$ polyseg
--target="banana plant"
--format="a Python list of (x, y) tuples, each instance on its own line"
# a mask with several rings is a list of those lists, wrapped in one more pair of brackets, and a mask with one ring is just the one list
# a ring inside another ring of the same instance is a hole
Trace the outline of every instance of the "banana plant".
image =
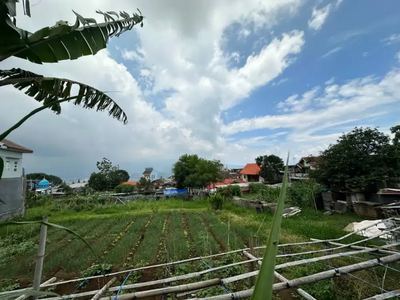
[[(120, 35), (138, 25), (143, 26), (143, 17), (141, 12), (130, 14), (126, 12), (95, 11), (103, 16), (105, 22), (99, 23), (94, 19), (84, 17), (73, 11), (76, 17), (75, 23), (71, 25), (64, 21), (57, 22), (54, 26), (46, 27), (32, 33), (16, 26), (16, 18), (9, 13), (10, 4), (16, 0), (0, 0), (0, 62), (14, 56), (23, 59), (39, 64), (48, 63), (54, 63), (64, 60), (73, 60), (83, 56), (94, 55), (102, 49), (106, 48), (109, 38)], [(99, 111), (108, 111), (109, 115), (125, 124), (127, 123), (127, 116), (121, 107), (105, 93), (93, 87), (68, 79), (48, 77), (25, 70), (13, 68), (9, 70), (0, 70), (0, 86), (12, 86), (41, 103), (40, 107), (32, 111), (7, 130), (0, 134), (0, 141), (6, 138), (11, 132), (19, 127), (28, 119), (40, 111), (49, 109), (57, 114), (61, 114), (61, 103), (70, 102), (88, 109), (95, 109)], [(0, 180), (4, 167), (4, 162), (0, 156)]]
[(266, 251), (264, 253), (262, 262), (251, 299), (254, 300), (272, 300), (273, 292), (274, 274), (275, 270), (276, 258), (278, 247), (278, 243), (284, 205), (286, 195), (288, 175), (288, 169), (289, 155), (288, 153), (282, 185), (278, 201), (277, 202), (277, 207), (274, 216), (271, 231), (268, 238)]

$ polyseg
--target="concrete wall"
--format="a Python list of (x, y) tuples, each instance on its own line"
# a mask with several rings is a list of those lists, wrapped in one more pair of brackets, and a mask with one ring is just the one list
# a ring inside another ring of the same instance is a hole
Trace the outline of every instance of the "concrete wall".
[(0, 202), (0, 221), (10, 218), (16, 215), (24, 214), (25, 210), (25, 204), (24, 206), (26, 190), (26, 180), (23, 176), (18, 178), (2, 178), (0, 181), (0, 198), (4, 203)]
[(0, 149), (0, 157), (2, 157), (4, 161), (4, 169), (3, 173), (2, 178), (20, 178), (22, 175), (22, 153), (12, 151), (3, 149)]

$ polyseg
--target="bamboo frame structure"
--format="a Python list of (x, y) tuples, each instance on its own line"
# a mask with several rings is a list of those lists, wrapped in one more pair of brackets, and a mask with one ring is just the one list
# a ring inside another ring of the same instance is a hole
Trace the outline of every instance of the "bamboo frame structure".
[(364, 299), (365, 300), (383, 300), (392, 298), (398, 296), (400, 296), (400, 289), (392, 291), (391, 291), (378, 295), (374, 296)]
[[(54, 297), (43, 298), (47, 300), (64, 300), (74, 298), (91, 297), (95, 300), (110, 300), (115, 297), (115, 293), (122, 290), (129, 291), (135, 290), (135, 292), (125, 292), (117, 298), (122, 300), (146, 298), (169, 294), (174, 294), (185, 299), (202, 290), (215, 286), (251, 279), (258, 274), (258, 270), (224, 278), (208, 277), (206, 281), (203, 276), (225, 269), (257, 262), (260, 266), (262, 260), (249, 253), (247, 248), (212, 255), (165, 263), (111, 273), (106, 275), (72, 279), (55, 283), (53, 278), (39, 286), (43, 289), (80, 281), (101, 278), (109, 280), (101, 289)], [(312, 255), (316, 257), (295, 260), (276, 265), (275, 277), (282, 282), (275, 283), (273, 287), (276, 291), (293, 287), (300, 296), (308, 300), (317, 300), (299, 286), (358, 271), (380, 266), (396, 261), (400, 261), (400, 252), (389, 248), (400, 247), (400, 242), (374, 247), (367, 247), (359, 245), (390, 232), (399, 230), (400, 226), (367, 238), (348, 244), (338, 243), (355, 233), (347, 234), (341, 238), (325, 240), (310, 239), (312, 241), (279, 245), (282, 247), (308, 245), (324, 245), (330, 248), (303, 252), (282, 254), (277, 257), (295, 258), (302, 255)], [(121, 275), (131, 272), (167, 267), (207, 259), (222, 257), (234, 253), (242, 254), (246, 259), (204, 270), (150, 281), (119, 285), (118, 281)], [(339, 257), (351, 257), (358, 254), (385, 255), (376, 259), (366, 259), (362, 262), (294, 279), (288, 279), (281, 275), (277, 270), (313, 263)], [(238, 299), (251, 296), (252, 288), (234, 293), (204, 298), (193, 298), (196, 299)], [(393, 291), (372, 297), (367, 300), (388, 299), (389, 294), (397, 293), (400, 291)], [(0, 296), (9, 293), (4, 291)], [(29, 290), (29, 289), (20, 289), (20, 291)], [(199, 281), (193, 282), (193, 278)], [(190, 279), (190, 284), (186, 281)]]

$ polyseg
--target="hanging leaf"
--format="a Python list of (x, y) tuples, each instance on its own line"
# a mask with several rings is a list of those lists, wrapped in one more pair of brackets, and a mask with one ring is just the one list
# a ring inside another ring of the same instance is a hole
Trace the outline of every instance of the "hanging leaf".
[[(114, 12), (106, 12), (96, 11), (103, 16), (106, 22), (98, 24), (96, 20), (92, 18), (86, 18), (73, 11), (76, 16), (76, 21), (71, 27), (67, 22), (59, 21), (55, 26), (43, 28), (33, 33), (17, 28), (13, 25), (8, 15), (8, 11), (6, 6), (0, 2), (0, 18), (4, 17), (0, 22), (0, 61), (12, 56), (26, 59), (39, 64), (46, 62), (56, 62), (69, 59), (73, 60), (86, 55), (93, 55), (105, 48), (110, 37), (118, 36), (127, 30), (131, 30), (135, 25), (140, 24), (143, 26), (143, 18), (142, 14), (134, 13), (131, 15), (125, 12), (121, 12), (118, 14)], [(11, 23), (4, 21), (9, 19)]]
[(274, 274), (275, 270), (276, 258), (278, 248), (279, 234), (282, 220), (282, 216), (284, 207), (284, 203), (286, 196), (288, 170), (289, 154), (288, 154), (283, 180), (282, 186), (277, 204), (277, 207), (274, 216), (271, 230), (268, 239), (267, 243), (267, 247), (264, 253), (262, 263), (257, 278), (256, 283), (251, 299), (254, 300), (271, 300), (273, 295)]
[[(0, 180), (1, 180), (4, 168), (4, 161), (2, 157), (0, 157)], [(0, 141), (1, 143), (1, 139)]]
[[(12, 85), (26, 94), (39, 102), (43, 102), (44, 105), (48, 105), (51, 110), (58, 114), (61, 113), (61, 105), (55, 101), (72, 97), (76, 95), (77, 99), (69, 100), (76, 105), (81, 105), (85, 108), (92, 109), (99, 111), (108, 111), (109, 115), (125, 124), (127, 123), (127, 116), (120, 106), (104, 93), (90, 86), (71, 80), (48, 77), (44, 77), (35, 73), (20, 69), (13, 69), (9, 70), (0, 70), (0, 86), (7, 85)], [(73, 86), (79, 87), (79, 94), (72, 94)]]

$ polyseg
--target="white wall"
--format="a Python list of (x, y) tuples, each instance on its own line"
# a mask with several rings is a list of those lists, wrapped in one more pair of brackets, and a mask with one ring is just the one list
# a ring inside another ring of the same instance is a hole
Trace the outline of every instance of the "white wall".
[(2, 178), (17, 178), (22, 176), (22, 153), (3, 149), (0, 149), (0, 157), (2, 157), (4, 162), (4, 169), (3, 173)]

